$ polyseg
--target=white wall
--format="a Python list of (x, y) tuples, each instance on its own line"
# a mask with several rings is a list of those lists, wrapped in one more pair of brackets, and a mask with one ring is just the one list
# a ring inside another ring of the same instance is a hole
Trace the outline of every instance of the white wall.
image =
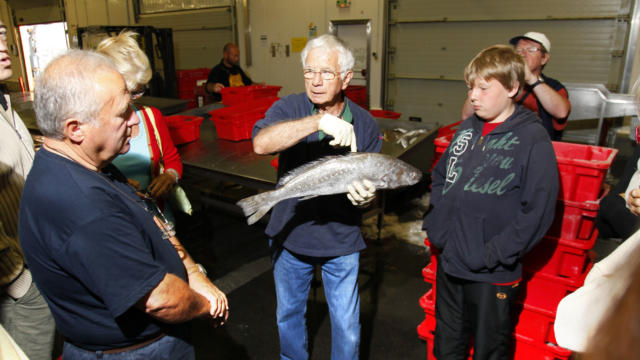
[[(244, 66), (255, 81), (283, 86), (280, 96), (304, 91), (300, 53), (290, 52), (289, 57), (285, 53), (285, 45), (291, 45), (291, 38), (309, 37), (309, 24), (317, 26), (317, 35), (327, 34), (329, 21), (336, 20), (370, 19), (372, 24), (371, 43), (371, 53), (377, 53), (377, 60), (370, 56), (370, 95), (370, 108), (380, 108), (380, 92), (382, 81), (382, 61), (383, 57), (382, 44), (383, 37), (382, 14), (383, 0), (353, 0), (350, 8), (337, 8), (334, 0), (294, 0), (260, 1), (253, 0), (249, 2), (250, 11), (252, 66)], [(241, 53), (244, 48), (242, 10), (238, 6)], [(272, 56), (272, 45), (276, 45), (276, 54)], [(244, 57), (241, 54), (242, 62), (246, 64)]]

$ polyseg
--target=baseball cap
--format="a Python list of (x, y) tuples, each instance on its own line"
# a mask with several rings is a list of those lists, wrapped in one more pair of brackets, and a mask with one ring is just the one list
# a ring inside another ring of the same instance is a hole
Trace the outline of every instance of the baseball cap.
[(509, 43), (515, 46), (520, 39), (527, 39), (535, 41), (541, 44), (547, 53), (551, 52), (550, 51), (551, 44), (549, 40), (544, 33), (536, 32), (528, 32), (523, 35), (516, 36), (510, 39)]

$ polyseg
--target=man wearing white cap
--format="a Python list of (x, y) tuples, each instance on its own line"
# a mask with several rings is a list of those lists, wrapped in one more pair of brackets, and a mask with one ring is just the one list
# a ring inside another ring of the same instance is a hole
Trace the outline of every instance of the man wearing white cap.
[[(515, 98), (515, 102), (537, 113), (542, 120), (543, 125), (549, 134), (551, 140), (561, 140), (563, 130), (566, 126), (571, 107), (566, 88), (558, 81), (543, 74), (542, 70), (549, 60), (551, 44), (548, 38), (543, 33), (535, 32), (528, 32), (523, 35), (516, 36), (509, 41), (523, 58), (525, 62), (525, 86)], [(463, 107), (462, 116), (463, 120), (473, 114), (473, 109), (468, 99)]]

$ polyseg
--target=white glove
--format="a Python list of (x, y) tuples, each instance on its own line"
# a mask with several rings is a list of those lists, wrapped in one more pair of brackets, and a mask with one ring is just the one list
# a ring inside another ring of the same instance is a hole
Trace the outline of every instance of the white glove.
[(347, 185), (348, 192), (347, 196), (353, 205), (359, 207), (365, 207), (369, 205), (373, 200), (375, 196), (376, 189), (373, 183), (368, 180), (364, 179), (360, 182), (355, 180), (351, 185)]
[(328, 114), (324, 114), (318, 124), (318, 129), (329, 135), (333, 136), (334, 139), (328, 144), (338, 147), (345, 147), (350, 146), (352, 152), (357, 152), (355, 133), (351, 124), (335, 116)]

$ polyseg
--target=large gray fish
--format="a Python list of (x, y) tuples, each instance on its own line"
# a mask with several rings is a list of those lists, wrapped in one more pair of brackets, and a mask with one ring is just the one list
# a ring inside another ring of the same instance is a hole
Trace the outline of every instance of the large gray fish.
[(422, 175), (418, 169), (400, 160), (387, 155), (375, 153), (351, 153), (347, 155), (326, 157), (298, 167), (279, 180), (277, 189), (248, 197), (237, 202), (237, 205), (241, 207), (249, 225), (253, 224), (265, 215), (277, 202), (290, 198), (299, 197), (304, 200), (318, 196), (349, 192), (346, 187), (354, 181), (369, 180), (375, 185), (376, 189), (390, 189), (412, 185), (418, 182)]

